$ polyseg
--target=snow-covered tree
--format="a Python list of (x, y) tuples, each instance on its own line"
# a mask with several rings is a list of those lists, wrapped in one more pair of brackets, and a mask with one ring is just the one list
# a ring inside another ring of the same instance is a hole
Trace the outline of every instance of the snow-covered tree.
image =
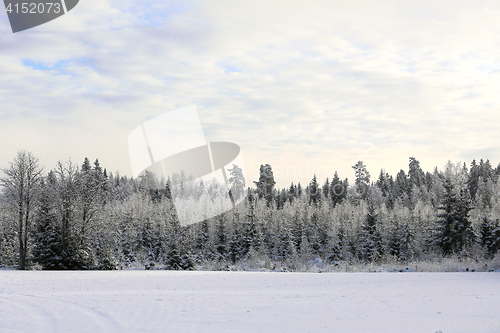
[(30, 237), (32, 231), (33, 221), (36, 215), (40, 194), (43, 176), (42, 174), (43, 170), (39, 164), (39, 159), (30, 152), (22, 150), (18, 152), (13, 161), (9, 163), (9, 167), (2, 170), (6, 177), (0, 178), (0, 184), (3, 188), (4, 193), (4, 197), (12, 214), (16, 218), (11, 221), (16, 225), (18, 241), (19, 255), (19, 269), (24, 270), (26, 267)]
[(239, 203), (241, 199), (245, 194), (246, 182), (241, 168), (234, 164), (233, 163), (233, 168), (228, 170), (230, 174), (229, 180), (230, 187), (230, 191), (233, 202)]
[(362, 161), (358, 161), (352, 168), (354, 169), (355, 175), (355, 181), (356, 191), (358, 192), (362, 199), (366, 198), (367, 194), (368, 194), (368, 190), (370, 183), (370, 174), (366, 168)]
[(358, 255), (361, 260), (364, 261), (374, 262), (381, 258), (383, 251), (382, 238), (378, 230), (377, 225), (377, 216), (373, 207), (369, 207), (369, 211), (366, 215), (365, 222), (361, 227), (359, 234), (358, 251)]
[(47, 178), (49, 184), (42, 183), (42, 192), (39, 209), (35, 221), (35, 228), (33, 236), (33, 242), (34, 246), (32, 256), (33, 261), (41, 265), (43, 269), (65, 269), (61, 264), (62, 257), (60, 239), (60, 230), (59, 225), (57, 222), (57, 216), (54, 211), (53, 202), (54, 198), (53, 187), (49, 185), (55, 180), (49, 180), (55, 175), (51, 172)]
[(475, 234), (469, 219), (469, 212), (472, 210), (471, 201), (468, 196), (466, 190), (462, 190), (458, 195), (454, 188), (450, 178), (446, 178), (444, 185), (445, 190), (444, 197), (441, 202), (442, 205), (437, 209), (442, 212), (437, 214), (438, 218), (436, 230), (434, 237), (434, 242), (444, 255), (459, 254), (464, 250), (468, 249), (475, 239)]
[(322, 199), (322, 192), (320, 187), (317, 181), (316, 175), (314, 175), (307, 189), (308, 189), (309, 197), (309, 204), (313, 203), (316, 206), (320, 204)]
[(270, 206), (273, 199), (274, 185), (275, 187), (276, 182), (274, 181), (274, 177), (273, 173), (272, 168), (269, 164), (265, 164), (260, 166), (260, 176), (258, 181), (254, 181), (257, 187), (257, 192), (260, 199), (265, 198), (268, 207)]
[(480, 227), (480, 237), (479, 241), (485, 252), (485, 258), (493, 258), (500, 248), (500, 221), (498, 218), (493, 224), (487, 217), (483, 217)]

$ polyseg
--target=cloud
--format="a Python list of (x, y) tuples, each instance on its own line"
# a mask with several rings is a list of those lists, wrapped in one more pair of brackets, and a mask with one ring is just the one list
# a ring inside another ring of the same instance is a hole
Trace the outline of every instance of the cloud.
[[(350, 166), (363, 159), (374, 176), (383, 168), (392, 173), (407, 168), (408, 156), (416, 156), (428, 170), (443, 165), (447, 159), (469, 161), (474, 151), (493, 155), (480, 157), (500, 160), (493, 143), (498, 131), (498, 91), (500, 63), (497, 59), (500, 28), (497, 23), (500, 7), (496, 2), (431, 2), (405, 3), (393, 1), (306, 2), (302, 1), (255, 1), (242, 3), (215, 1), (209, 3), (170, 1), (124, 1), (86, 0), (64, 17), (30, 31), (55, 31), (51, 33), (0, 34), (0, 131), (3, 144), (0, 149), (2, 167), (21, 148), (32, 149), (50, 169), (58, 159), (71, 157), (78, 162), (86, 156), (99, 158), (103, 166), (131, 175), (126, 143), (129, 132), (144, 121), (167, 111), (193, 103), (197, 105), (207, 138), (213, 141), (227, 141), (241, 144), (247, 163), (300, 166), (313, 163), (343, 168), (346, 176), (352, 177)], [(292, 181), (309, 182), (311, 175), (278, 178), (281, 187)], [(10, 30), (4, 17), (0, 22), (0, 30)], [(258, 177), (254, 169), (251, 179)]]

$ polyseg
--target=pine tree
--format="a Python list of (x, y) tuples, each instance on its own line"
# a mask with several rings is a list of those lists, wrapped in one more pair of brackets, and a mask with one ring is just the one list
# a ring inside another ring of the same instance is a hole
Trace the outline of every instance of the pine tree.
[(318, 206), (321, 202), (321, 190), (319, 185), (317, 181), (316, 175), (314, 175), (314, 176), (310, 183), (308, 187), (309, 197), (309, 204), (314, 203), (315, 206)]
[(370, 185), (370, 174), (366, 168), (362, 161), (358, 161), (352, 168), (354, 169), (355, 175), (355, 182), (356, 190), (360, 195), (362, 199), (365, 199), (368, 193), (368, 189)]
[(254, 181), (257, 187), (257, 191), (258, 193), (259, 199), (265, 198), (268, 208), (271, 205), (273, 198), (274, 187), (276, 183), (274, 179), (272, 168), (269, 164), (265, 164), (260, 166), (260, 174), (259, 181)]
[[(418, 188), (419, 188), (424, 185), (425, 181), (425, 175), (423, 171), (420, 166), (420, 162), (413, 157), (410, 157), (409, 160), (408, 186), (410, 190), (414, 185)], [(409, 195), (411, 194), (410, 192)]]
[(246, 184), (242, 169), (233, 163), (233, 168), (228, 170), (230, 173), (229, 183), (230, 185), (230, 194), (233, 200), (233, 202), (238, 203), (241, 201), (245, 194), (245, 188)]

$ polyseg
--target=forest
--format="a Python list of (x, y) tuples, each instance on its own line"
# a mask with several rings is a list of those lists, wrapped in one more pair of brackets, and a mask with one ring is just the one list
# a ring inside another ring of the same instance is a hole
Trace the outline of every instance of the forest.
[[(430, 263), (440, 263), (447, 259), (457, 262), (476, 263), (485, 270), (498, 261), (497, 255), (500, 248), (500, 165), (493, 167), (489, 160), (474, 160), (469, 164), (448, 162), (442, 170), (423, 171), (418, 160), (410, 156), (407, 171), (401, 169), (394, 177), (383, 170), (373, 179), (362, 160), (353, 165), (355, 180), (353, 184), (334, 173), (330, 179), (318, 180), (315, 175), (308, 184), (292, 184), (284, 188), (276, 188), (271, 164), (263, 164), (260, 168), (260, 177), (251, 184), (237, 176), (239, 169), (235, 166), (230, 170), (231, 193), (245, 194), (226, 212), (190, 225), (180, 224), (173, 202), (171, 178), (161, 182), (162, 189), (152, 189), (144, 184), (150, 181), (144, 177), (137, 179), (110, 173), (96, 159), (93, 163), (87, 158), (79, 165), (71, 161), (61, 162), (46, 173), (35, 155), (25, 150), (19, 152), (4, 170), (0, 183), (0, 267), (12, 269), (79, 270), (149, 269), (202, 270), (348, 271), (358, 267), (381, 267), (388, 265), (410, 269)], [(209, 193), (216, 191), (213, 184), (205, 184)], [(188, 197), (193, 193), (185, 191), (180, 195)]]

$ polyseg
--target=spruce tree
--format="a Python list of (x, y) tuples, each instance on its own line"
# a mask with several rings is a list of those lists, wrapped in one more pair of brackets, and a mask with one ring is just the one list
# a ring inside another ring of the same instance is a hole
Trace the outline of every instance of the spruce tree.
[(338, 175), (337, 171), (335, 171), (334, 176), (330, 184), (330, 197), (334, 208), (337, 204), (338, 204), (342, 202), (342, 200), (345, 196), (346, 192), (343, 184)]
[(319, 185), (317, 181), (316, 175), (314, 175), (308, 187), (309, 197), (309, 204), (314, 203), (315, 207), (321, 203), (321, 190)]
[(468, 180), (468, 189), (470, 194), (473, 199), (475, 199), (479, 183), (479, 167), (477, 164), (475, 158), (471, 163), (471, 165)]
[(415, 236), (412, 228), (409, 223), (402, 223), (396, 222), (393, 228), (390, 233), (388, 246), (390, 254), (396, 256), (399, 260), (406, 261), (410, 260), (414, 257), (414, 252), (413, 241)]
[(472, 210), (471, 201), (468, 197), (467, 193), (464, 191), (458, 195), (455, 190), (450, 179), (446, 178), (444, 185), (445, 191), (444, 196), (438, 209), (441, 212), (437, 214), (438, 219), (437, 224), (439, 225), (435, 228), (434, 243), (441, 250), (444, 255), (459, 254), (470, 246), (475, 239), (475, 235), (470, 222), (468, 218), (470, 210)]
[(358, 255), (360, 260), (372, 262), (376, 261), (382, 257), (383, 251), (382, 238), (380, 233), (377, 227), (377, 220), (378, 216), (375, 212), (374, 208), (370, 206), (363, 225), (361, 227), (359, 238), (359, 242)]
[(480, 226), (480, 238), (479, 240), (481, 245), (485, 252), (485, 258), (489, 259), (493, 258), (500, 248), (500, 221), (498, 218), (493, 224), (487, 217), (483, 217), (482, 222)]
[(292, 182), (289, 189), (288, 194), (288, 199), (290, 203), (291, 204), (292, 204), (294, 200), (297, 196), (297, 189), (296, 185), (292, 184), (294, 183)]
[(330, 185), (328, 177), (322, 187), (322, 192), (323, 196), (325, 199), (329, 197), (330, 191)]
[(52, 204), (52, 198), (50, 189), (45, 182), (42, 182), (42, 195), (40, 199), (40, 206), (35, 221), (35, 230), (33, 238), (33, 242), (34, 246), (32, 255), (32, 260), (42, 266), (42, 269), (59, 269), (64, 268), (60, 266), (61, 256), (60, 237), (59, 235), (60, 231), (57, 224), (56, 215), (53, 211)]
[(382, 192), (382, 194), (385, 200), (385, 205), (386, 203), (387, 207), (392, 208), (394, 204), (394, 197), (393, 193), (394, 183), (392, 177), (382, 169), (380, 173), (379, 177), (376, 183), (376, 185)]
[(404, 205), (408, 207), (409, 203), (409, 197), (408, 193), (410, 193), (410, 187), (408, 181), (408, 179), (404, 171), (405, 170), (400, 170), (396, 176), (395, 180), (394, 181), (394, 198), (396, 199), (400, 199), (404, 204)]

